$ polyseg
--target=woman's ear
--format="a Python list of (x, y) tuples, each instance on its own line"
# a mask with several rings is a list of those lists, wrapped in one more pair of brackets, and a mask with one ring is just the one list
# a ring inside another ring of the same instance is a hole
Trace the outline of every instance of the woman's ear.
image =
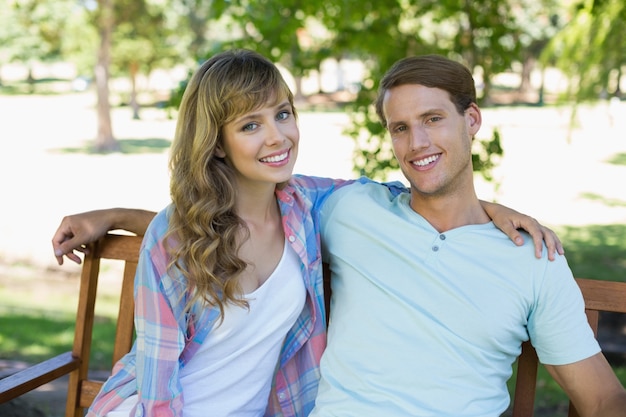
[(222, 159), (226, 157), (226, 154), (222, 148), (221, 145), (219, 145), (216, 147), (215, 154), (218, 158), (222, 158)]

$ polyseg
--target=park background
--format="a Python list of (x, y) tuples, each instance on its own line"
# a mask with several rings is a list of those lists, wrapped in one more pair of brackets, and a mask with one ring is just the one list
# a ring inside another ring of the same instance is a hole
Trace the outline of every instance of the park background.
[[(599, 2), (543, 1), (417, 2), (376, 1), (297, 4), (289, 1), (210, 2), (181, 0), (148, 1), (6, 0), (0, 11), (0, 169), (3, 205), (0, 220), (0, 371), (52, 356), (71, 344), (78, 266), (70, 262), (57, 266), (49, 242), (64, 214), (115, 206), (161, 210), (169, 201), (167, 157), (175, 126), (176, 102), (189, 71), (214, 51), (234, 46), (252, 47), (279, 63), (295, 92), (300, 115), (301, 141), (296, 173), (351, 178), (361, 172), (389, 179), (402, 179), (393, 168), (385, 137), (369, 108), (380, 74), (395, 60), (411, 54), (441, 53), (472, 67), (477, 77), (484, 122), (474, 150), (487, 162), (476, 178), (479, 197), (505, 204), (534, 217), (559, 232), (575, 276), (626, 281), (626, 103), (622, 99), (626, 33), (626, 5), (616, 0)], [(545, 415), (563, 415), (559, 392), (546, 379), (540, 386)], [(626, 347), (626, 325), (620, 324), (610, 341), (618, 350)], [(51, 417), (59, 415), (54, 398), (44, 396), (37, 404)], [(614, 359), (622, 381), (626, 381), (623, 356)], [(104, 83), (95, 76), (104, 64), (108, 74)], [(98, 34), (109, 29), (109, 47)], [(98, 362), (101, 369), (107, 369), (107, 353)], [(103, 318), (111, 316), (104, 300)], [(116, 19), (103, 19), (108, 9)]]

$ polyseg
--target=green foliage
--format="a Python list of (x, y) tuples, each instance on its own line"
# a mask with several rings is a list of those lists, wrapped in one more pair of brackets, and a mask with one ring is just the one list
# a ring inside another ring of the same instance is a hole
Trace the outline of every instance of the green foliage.
[(22, 62), (29, 63), (35, 60), (50, 61), (57, 59), (61, 56), (61, 49), (62, 41), (65, 35), (64, 26), (67, 16), (71, 14), (72, 2), (68, 0), (21, 0), (19, 1), (11, 1), (2, 6), (2, 11), (0, 21), (0, 43), (2, 50), (0, 57), (0, 62)]
[(583, 1), (575, 3), (572, 7), (572, 17), (562, 30), (557, 33), (542, 54), (542, 61), (545, 66), (553, 65), (560, 69), (570, 80), (569, 88), (562, 99), (573, 99), (577, 102), (597, 99), (610, 94), (620, 95), (619, 82), (622, 75), (621, 69), (626, 63), (626, 3), (622, 0), (605, 0), (603, 1)]
[(496, 167), (500, 159), (503, 155), (503, 149), (501, 145), (500, 134), (499, 130), (496, 127), (493, 132), (493, 137), (489, 140), (485, 140), (475, 139), (474, 148), (478, 147), (479, 149), (472, 153), (473, 170), (480, 173), (486, 181), (493, 181), (492, 169)]

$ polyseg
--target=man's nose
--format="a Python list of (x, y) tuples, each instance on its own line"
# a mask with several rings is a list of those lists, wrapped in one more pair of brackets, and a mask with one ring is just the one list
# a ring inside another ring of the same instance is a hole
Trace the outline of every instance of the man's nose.
[(430, 138), (428, 134), (422, 126), (416, 126), (411, 128), (410, 139), (410, 148), (414, 150), (430, 147)]

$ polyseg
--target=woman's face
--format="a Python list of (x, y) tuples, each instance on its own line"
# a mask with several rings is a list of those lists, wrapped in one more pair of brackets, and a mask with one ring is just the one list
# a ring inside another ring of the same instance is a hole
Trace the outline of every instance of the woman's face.
[(274, 104), (269, 104), (238, 117), (223, 127), (223, 143), (217, 152), (217, 156), (225, 158), (231, 166), (235, 169), (239, 186), (249, 185), (258, 186), (265, 184), (275, 185), (287, 181), (291, 177), (297, 156), (299, 137), (299, 131), (293, 109), (287, 98)]

